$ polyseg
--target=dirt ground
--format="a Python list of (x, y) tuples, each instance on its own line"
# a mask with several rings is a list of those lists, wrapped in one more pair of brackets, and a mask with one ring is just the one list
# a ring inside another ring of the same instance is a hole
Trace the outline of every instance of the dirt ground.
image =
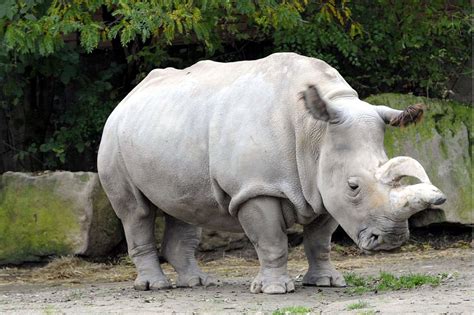
[[(333, 252), (333, 261), (341, 272), (353, 272), (359, 275), (376, 275), (382, 270), (398, 275), (414, 273), (433, 274), (447, 274), (441, 285), (434, 287), (426, 285), (410, 290), (365, 293), (361, 295), (349, 294), (345, 288), (326, 288), (302, 287), (300, 280), (306, 269), (306, 262), (300, 246), (290, 252), (289, 272), (297, 281), (296, 293), (283, 295), (257, 295), (249, 293), (249, 285), (258, 268), (258, 261), (253, 258), (240, 258), (239, 254), (225, 255), (219, 258), (201, 255), (201, 264), (204, 270), (217, 276), (220, 280), (219, 286), (139, 292), (132, 289), (133, 267), (127, 260), (113, 264), (85, 262), (77, 258), (67, 258), (43, 267), (25, 268), (0, 268), (0, 314), (145, 314), (149, 313), (230, 314), (270, 314), (279, 309), (290, 306), (306, 307), (316, 314), (474, 314), (474, 294), (474, 250), (465, 246), (461, 248), (448, 248), (437, 250), (431, 248), (375, 254), (370, 256), (353, 254), (349, 251), (339, 248)], [(347, 306), (358, 301), (366, 302), (367, 306), (361, 309), (349, 311)], [(164, 264), (165, 273), (173, 280), (177, 277), (168, 264)]]

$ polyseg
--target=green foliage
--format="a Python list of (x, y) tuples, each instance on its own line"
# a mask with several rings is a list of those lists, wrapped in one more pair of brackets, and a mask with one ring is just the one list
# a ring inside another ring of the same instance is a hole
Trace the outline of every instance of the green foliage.
[(344, 275), (346, 282), (349, 287), (346, 292), (353, 294), (361, 294), (369, 292), (376, 292), (397, 290), (406, 289), (412, 289), (424, 285), (438, 286), (442, 283), (440, 282), (448, 276), (444, 273), (437, 276), (422, 274), (411, 274), (398, 277), (392, 274), (385, 272), (380, 272), (378, 276), (360, 276), (354, 273), (348, 273)]
[(274, 42), (277, 49), (293, 51), (322, 59), (338, 69), (345, 78), (363, 95), (389, 90), (394, 91), (411, 92), (437, 97), (445, 97), (450, 87), (449, 81), (459, 76), (461, 71), (473, 71), (462, 67), (471, 55), (472, 18), (470, 2), (465, 0), (449, 4), (444, 1), (413, 0), (409, 1), (377, 0), (379, 1), (358, 1), (351, 5), (351, 18), (361, 24), (361, 30), (354, 23), (350, 26), (337, 23), (326, 23), (322, 12), (308, 12), (308, 22), (303, 27), (290, 30), (278, 31), (274, 34)]
[(349, 310), (353, 310), (366, 308), (370, 306), (368, 303), (369, 302), (359, 300), (358, 302), (352, 303), (348, 305), (347, 305), (346, 309)]
[[(219, 44), (219, 38), (223, 33), (235, 31), (232, 27), (239, 17), (246, 17), (249, 24), (258, 26), (265, 30), (293, 28), (299, 24), (301, 19), (300, 14), (307, 4), (307, 0), (297, 0), (280, 2), (268, 0), (262, 1), (239, 1), (235, 4), (230, 1), (208, 0), (195, 1), (185, 0), (147, 1), (142, 2), (114, 0), (34, 1), (8, 1), (4, 5), (2, 29), (4, 36), (3, 42), (7, 50), (22, 54), (30, 53), (45, 56), (52, 54), (64, 46), (64, 35), (79, 32), (81, 46), (88, 52), (92, 52), (103, 40), (119, 38), (123, 47), (135, 41), (145, 42), (150, 39), (170, 45), (177, 35), (188, 37), (194, 36), (212, 52)], [(109, 12), (113, 19), (108, 20), (98, 17), (100, 10)]]
[[(43, 125), (50, 124), (43, 130), (31, 128), (23, 147), (14, 147), (17, 160), (32, 159), (43, 163), (36, 168), (56, 168), (65, 166), (69, 156), (82, 154), (85, 150), (96, 151), (101, 129), (112, 108), (148, 71), (171, 59), (165, 50), (177, 41), (185, 44), (198, 43), (209, 56), (222, 47), (222, 40), (243, 33), (239, 28), (241, 21), (245, 21), (245, 29), (252, 30), (254, 39), (263, 38), (273, 30), (296, 27), (302, 22), (300, 14), (308, 4), (307, 0), (298, 0), (281, 2), (269, 0), (261, 1), (239, 1), (235, 4), (230, 1), (208, 0), (197, 1), (185, 0), (147, 1), (142, 2), (117, 0), (77, 0), (69, 1), (23, 0), (19, 1), (5, 0), (0, 6), (0, 107), (7, 112), (20, 111), (15, 107), (22, 106), (26, 116), (31, 116), (35, 110), (42, 112), (35, 122), (29, 121), (24, 123)], [(114, 63), (107, 60), (95, 67), (88, 64), (98, 65), (98, 61), (86, 55), (98, 51), (99, 45), (112, 45)], [(30, 95), (36, 91), (37, 97)]]
[(45, 162), (47, 168), (53, 169), (66, 162), (67, 155), (82, 154), (87, 148), (97, 148), (99, 144), (98, 142), (106, 119), (116, 104), (117, 94), (109, 80), (122, 71), (120, 67), (113, 63), (110, 68), (98, 73), (98, 78), (95, 80), (85, 80), (80, 82), (80, 87), (75, 98), (76, 101), (62, 113), (52, 118), (53, 125), (59, 126), (50, 137), (47, 137), (45, 143), (41, 144), (33, 143), (29, 148), (30, 153), (34, 148), (39, 147), (39, 151), (49, 155)]
[(311, 313), (311, 309), (307, 307), (299, 306), (292, 306), (290, 307), (286, 307), (279, 309), (275, 310), (272, 314), (273, 315), (284, 315), (303, 314), (307, 314)]
[[(0, 139), (15, 151), (17, 160), (23, 162), (30, 161), (28, 169), (61, 168), (73, 168), (72, 156), (95, 155), (104, 121), (112, 109), (151, 69), (168, 66), (185, 67), (204, 57), (224, 61), (262, 57), (274, 51), (293, 51), (320, 58), (335, 66), (362, 95), (379, 91), (394, 90), (439, 96), (446, 95), (449, 79), (457, 76), (470, 54), (471, 18), (469, 1), (465, 0), (447, 5), (444, 1), (412, 0), (397, 1), (387, 0), (368, 1), (332, 0), (251, 1), (193, 0), (136, 1), (124, 0), (4, 0), (0, 5), (0, 107), (11, 120), (10, 129), (28, 127), (24, 139)], [(257, 45), (261, 50), (247, 54), (241, 51), (248, 45)], [(15, 117), (23, 112), (25, 117)]]
[(273, 38), (277, 50), (284, 51), (293, 51), (308, 56), (322, 59), (333, 66), (343, 66), (338, 61), (346, 59), (355, 64), (359, 64), (357, 57), (358, 47), (352, 42), (362, 34), (362, 28), (360, 24), (349, 19), (352, 13), (350, 9), (342, 2), (343, 5), (342, 10), (347, 18), (338, 17), (338, 23), (327, 23), (332, 18), (328, 13), (333, 6), (329, 4), (325, 6), (320, 10), (316, 7), (309, 8), (306, 13), (307, 17), (307, 22), (300, 27), (289, 30), (280, 30), (274, 33)]

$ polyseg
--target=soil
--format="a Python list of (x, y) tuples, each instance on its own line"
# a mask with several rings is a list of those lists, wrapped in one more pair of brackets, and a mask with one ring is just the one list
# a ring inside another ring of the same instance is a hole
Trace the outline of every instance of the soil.
[[(469, 245), (462, 248), (419, 248), (391, 253), (380, 253), (370, 256), (362, 255), (338, 246), (333, 252), (333, 261), (341, 272), (353, 272), (359, 275), (377, 275), (382, 270), (398, 275), (417, 273), (437, 275), (448, 274), (439, 286), (433, 287), (426, 285), (410, 290), (365, 293), (361, 295), (351, 294), (343, 288), (328, 288), (302, 287), (300, 280), (307, 267), (301, 246), (294, 249), (290, 252), (289, 272), (297, 281), (296, 293), (282, 295), (250, 294), (249, 289), (250, 282), (258, 270), (258, 262), (254, 257), (243, 252), (224, 254), (220, 257), (201, 255), (200, 260), (203, 269), (217, 276), (220, 280), (220, 285), (212, 287), (178, 288), (163, 291), (141, 292), (132, 289), (134, 273), (133, 266), (126, 262), (113, 265), (71, 261), (70, 271), (60, 271), (58, 265), (49, 267), (8, 268), (0, 269), (0, 313), (17, 314), (103, 314), (158, 313), (231, 314), (235, 313), (260, 314), (269, 314), (281, 308), (292, 306), (306, 307), (316, 314), (471, 314), (474, 310), (473, 293), (474, 281), (474, 251)], [(365, 308), (349, 311), (347, 306), (360, 301), (368, 303)], [(164, 264), (165, 273), (173, 280), (177, 277), (169, 265)], [(104, 282), (105, 277), (119, 282)], [(86, 273), (87, 267), (94, 272)]]

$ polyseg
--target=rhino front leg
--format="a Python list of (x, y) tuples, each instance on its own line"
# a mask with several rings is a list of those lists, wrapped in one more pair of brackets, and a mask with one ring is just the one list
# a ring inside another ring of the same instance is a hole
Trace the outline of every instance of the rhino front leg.
[(286, 227), (282, 213), (279, 199), (268, 197), (257, 197), (246, 202), (240, 209), (238, 213), (238, 218), (246, 234), (255, 247), (261, 265), (259, 273), (252, 283), (250, 290), (253, 293), (259, 293), (278, 294), (295, 291), (294, 281), (288, 276), (287, 267), (288, 245), (286, 231)]
[(312, 286), (330, 286), (341, 287), (346, 286), (344, 278), (340, 272), (335, 269), (330, 259), (331, 241), (331, 236), (336, 229), (338, 224), (328, 213), (319, 217), (309, 224), (304, 226), (303, 242), (305, 251), (309, 264), (309, 268), (303, 279), (303, 285)]
[(195, 253), (196, 249), (199, 244), (201, 235), (201, 228), (191, 225), (166, 214), (165, 217), (165, 230), (161, 250), (162, 254), (167, 261), (171, 264), (178, 274), (178, 278), (176, 282), (177, 287), (191, 287), (199, 285), (207, 286), (216, 284), (216, 279), (201, 271), (195, 258)]

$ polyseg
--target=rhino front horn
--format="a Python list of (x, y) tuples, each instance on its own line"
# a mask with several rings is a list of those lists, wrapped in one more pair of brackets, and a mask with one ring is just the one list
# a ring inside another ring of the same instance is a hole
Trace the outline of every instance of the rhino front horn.
[(418, 184), (395, 188), (390, 191), (390, 201), (393, 214), (396, 218), (403, 219), (407, 219), (416, 213), (425, 209), (429, 208), (433, 205), (442, 205), (446, 200), (445, 195), (436, 187), (430, 184), (421, 183)]
[[(403, 156), (396, 157), (388, 161), (377, 170), (375, 175), (377, 180), (388, 185), (394, 186), (390, 192), (390, 201), (392, 210), (395, 217), (402, 219), (407, 219), (414, 214), (431, 206), (443, 204), (446, 200), (444, 194), (436, 187), (432, 185), (424, 169), (419, 162), (412, 158)], [(409, 176), (414, 177), (420, 180), (421, 183), (407, 186), (396, 187), (400, 179)]]

